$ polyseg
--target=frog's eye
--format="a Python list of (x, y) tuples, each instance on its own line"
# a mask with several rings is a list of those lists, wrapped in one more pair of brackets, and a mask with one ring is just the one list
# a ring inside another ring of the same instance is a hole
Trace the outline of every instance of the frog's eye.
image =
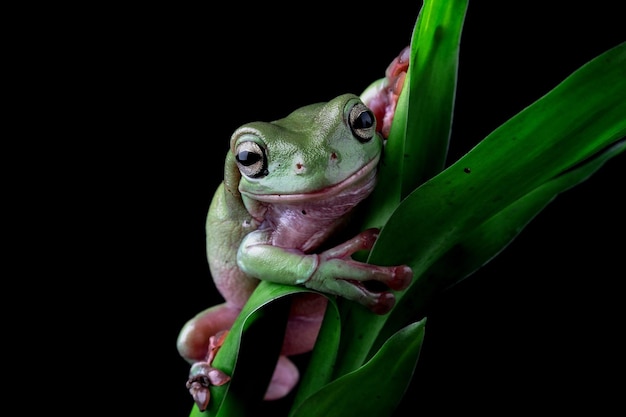
[(251, 141), (246, 141), (238, 144), (235, 151), (235, 157), (240, 171), (246, 176), (253, 178), (259, 178), (268, 174), (267, 167), (267, 159), (264, 151), (258, 143)]
[(374, 137), (376, 130), (376, 120), (372, 111), (362, 103), (357, 103), (350, 109), (349, 120), (350, 128), (359, 141), (363, 142), (367, 142)]

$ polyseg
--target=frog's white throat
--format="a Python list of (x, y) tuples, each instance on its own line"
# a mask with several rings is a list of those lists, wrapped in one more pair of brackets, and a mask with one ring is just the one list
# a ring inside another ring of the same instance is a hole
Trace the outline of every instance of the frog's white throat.
[(255, 217), (262, 219), (259, 228), (272, 230), (271, 237), (272, 245), (297, 249), (306, 252), (313, 251), (342, 225), (347, 219), (352, 210), (373, 191), (376, 183), (376, 163), (368, 164), (340, 183), (311, 193), (303, 194), (279, 195), (268, 195), (260, 196), (247, 194), (247, 197), (258, 200), (255, 209), (256, 213), (250, 213)]

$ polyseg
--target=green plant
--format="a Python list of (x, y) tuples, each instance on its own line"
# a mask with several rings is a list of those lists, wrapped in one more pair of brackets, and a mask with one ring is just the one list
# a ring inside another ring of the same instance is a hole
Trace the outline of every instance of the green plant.
[[(388, 415), (400, 400), (418, 359), (425, 328), (424, 308), (435, 294), (467, 277), (505, 248), (555, 196), (585, 180), (626, 147), (626, 101), (626, 44), (622, 43), (587, 63), (551, 91), (498, 128), (458, 161), (444, 169), (454, 104), (460, 35), (468, 4), (467, 0), (425, 2), (417, 21), (411, 43), (411, 63), (380, 173), (379, 186), (364, 209), (363, 227), (382, 226), (380, 238), (366, 259), (379, 264), (409, 264), (414, 270), (416, 280), (408, 290), (398, 295), (398, 303), (390, 315), (376, 316), (351, 303), (331, 299), (323, 327), (289, 416), (325, 415), (324, 410), (333, 410), (341, 416), (364, 415), (362, 407), (374, 415)], [(245, 345), (255, 338), (255, 332), (273, 317), (283, 315), (283, 301), (293, 294), (307, 289), (281, 286), (263, 282), (258, 288), (232, 329), (232, 334), (216, 359), (216, 367), (240, 376), (252, 371), (241, 362), (247, 355)], [(215, 387), (208, 415), (231, 416), (245, 415), (263, 393), (264, 385), (254, 387)], [(415, 251), (396, 251), (399, 240)], [(203, 415), (194, 408), (191, 415)], [(280, 345), (266, 347), (275, 351)]]

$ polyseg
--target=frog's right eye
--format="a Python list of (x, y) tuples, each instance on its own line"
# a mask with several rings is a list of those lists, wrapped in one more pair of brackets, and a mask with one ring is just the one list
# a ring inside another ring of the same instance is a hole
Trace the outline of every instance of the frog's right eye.
[(366, 106), (362, 103), (358, 102), (350, 109), (349, 118), (349, 124), (353, 134), (362, 143), (370, 141), (374, 136), (376, 132), (376, 119), (374, 113)]
[(251, 141), (246, 141), (238, 144), (235, 150), (235, 158), (240, 171), (244, 175), (251, 178), (257, 178), (268, 175), (267, 164), (267, 158), (264, 150), (258, 143)]

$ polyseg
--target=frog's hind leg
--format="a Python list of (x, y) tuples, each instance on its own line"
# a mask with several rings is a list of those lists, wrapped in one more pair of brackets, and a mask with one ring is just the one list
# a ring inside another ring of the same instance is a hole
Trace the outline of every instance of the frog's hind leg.
[(287, 356), (303, 354), (312, 350), (318, 335), (327, 304), (327, 298), (317, 294), (303, 293), (294, 295), (282, 349), (274, 372), (264, 397), (265, 401), (279, 399), (289, 394), (298, 382), (300, 376), (298, 368)]
[[(179, 334), (177, 342), (177, 347), (180, 355), (192, 365), (188, 387), (196, 403), (202, 411), (207, 408), (210, 396), (207, 385), (220, 385), (231, 379), (219, 371), (211, 367), (212, 360), (222, 342), (226, 332), (230, 329), (241, 310), (225, 303), (207, 309), (198, 314), (185, 324)], [(296, 365), (284, 355), (280, 355), (275, 370), (264, 397), (265, 400), (274, 400), (282, 398), (289, 394), (299, 380), (299, 371)], [(199, 383), (203, 376), (210, 381), (204, 384)], [(217, 376), (213, 376), (217, 371)]]
[(209, 308), (199, 313), (184, 325), (179, 334), (177, 341), (177, 348), (180, 355), (188, 362), (193, 364), (198, 361), (205, 361), (208, 359), (210, 338), (221, 332), (229, 330), (239, 314), (241, 310), (227, 303), (223, 303)]

